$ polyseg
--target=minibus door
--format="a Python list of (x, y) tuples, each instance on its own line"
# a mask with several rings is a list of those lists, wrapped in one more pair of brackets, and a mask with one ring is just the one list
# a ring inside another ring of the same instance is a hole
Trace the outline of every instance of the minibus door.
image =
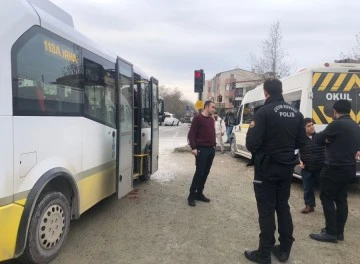
[(134, 66), (118, 57), (117, 62), (117, 134), (117, 155), (116, 159), (117, 163), (116, 169), (117, 191), (117, 195), (119, 199), (132, 190), (133, 164), (133, 127), (134, 123), (133, 114), (133, 67)]
[(151, 174), (155, 173), (158, 169), (159, 147), (159, 103), (158, 96), (159, 98), (158, 87), (158, 80), (152, 77), (150, 82), (151, 88), (152, 97), (151, 104), (152, 108), (151, 137)]

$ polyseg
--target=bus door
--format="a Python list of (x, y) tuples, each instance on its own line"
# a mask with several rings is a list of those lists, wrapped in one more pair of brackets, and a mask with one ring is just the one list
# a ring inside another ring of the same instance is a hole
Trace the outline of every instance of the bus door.
[(155, 173), (158, 169), (159, 147), (159, 102), (158, 97), (159, 99), (158, 84), (158, 80), (152, 77), (150, 81), (151, 89), (152, 96), (151, 97), (152, 112), (151, 133), (151, 174)]
[(132, 65), (118, 57), (117, 62), (117, 139), (116, 154), (117, 167), (116, 171), (117, 187), (117, 194), (119, 199), (131, 191), (132, 187), (133, 161), (133, 84), (133, 69)]
[(359, 88), (360, 80), (358, 74), (348, 72), (348, 73), (319, 72), (318, 72), (314, 72), (312, 79), (313, 100), (312, 117), (316, 124), (330, 124), (333, 120), (333, 111), (332, 107), (335, 102), (339, 100), (347, 100), (351, 102), (352, 108), (350, 115), (352, 119), (359, 123), (359, 106), (358, 108)]

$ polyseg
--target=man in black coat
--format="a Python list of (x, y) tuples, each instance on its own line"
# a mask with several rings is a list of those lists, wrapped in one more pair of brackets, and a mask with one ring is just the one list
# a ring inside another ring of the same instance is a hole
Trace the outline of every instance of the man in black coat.
[(348, 214), (347, 193), (347, 186), (353, 180), (356, 175), (356, 160), (359, 156), (360, 144), (360, 128), (358, 124), (350, 118), (351, 104), (348, 100), (340, 100), (334, 103), (333, 108), (334, 121), (327, 126), (325, 130), (315, 135), (315, 142), (326, 146), (326, 152), (325, 165), (320, 176), (320, 197), (323, 207), (326, 227), (322, 229), (320, 233), (316, 234), (309, 234), (312, 239), (324, 242), (331, 242), (335, 243), (339, 240), (344, 240), (344, 229)]
[[(292, 106), (286, 103), (282, 95), (282, 84), (280, 80), (276, 79), (269, 79), (265, 81), (263, 88), (266, 100), (264, 105), (255, 114), (254, 119), (251, 123), (246, 138), (246, 147), (254, 156), (255, 173), (253, 183), (259, 216), (259, 223), (261, 232), (259, 236), (260, 240), (258, 250), (250, 251), (245, 251), (245, 257), (251, 261), (258, 263), (271, 263), (271, 250), (280, 261), (286, 261), (289, 257), (292, 245), (294, 240), (293, 235), (293, 226), (292, 219), (288, 202), (289, 197), (293, 171), (298, 159), (295, 150), (301, 148), (305, 143), (305, 132), (302, 114)], [(277, 214), (280, 245), (274, 246), (275, 242), (274, 234), (276, 229), (275, 220), (275, 210)]]
[(319, 145), (315, 143), (315, 132), (313, 120), (310, 118), (305, 118), (304, 120), (306, 135), (306, 145), (300, 149), (300, 163), (301, 173), (304, 189), (304, 194), (305, 208), (300, 213), (307, 214), (313, 212), (316, 204), (315, 201), (314, 189), (318, 182), (321, 170), (323, 168), (325, 159), (325, 147)]

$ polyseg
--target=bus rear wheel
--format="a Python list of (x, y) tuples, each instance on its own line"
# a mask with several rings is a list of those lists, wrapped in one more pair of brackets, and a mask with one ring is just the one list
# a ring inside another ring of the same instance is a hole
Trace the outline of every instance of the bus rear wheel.
[(143, 174), (138, 178), (142, 181), (148, 181), (150, 179), (151, 175), (151, 155), (149, 150), (146, 154), (148, 154), (145, 158), (144, 156), (143, 165)]
[(69, 231), (70, 223), (70, 208), (68, 200), (65, 195), (59, 192), (50, 192), (43, 196), (35, 208), (30, 223), (26, 247), (24, 254), (19, 260), (23, 263), (48, 263), (56, 257), (65, 243)]

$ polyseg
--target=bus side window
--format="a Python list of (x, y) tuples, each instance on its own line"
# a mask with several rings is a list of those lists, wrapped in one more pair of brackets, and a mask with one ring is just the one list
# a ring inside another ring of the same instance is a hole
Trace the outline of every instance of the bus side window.
[[(14, 64), (13, 81), (14, 79), (13, 94), (14, 99), (13, 110), (15, 116), (81, 116), (81, 110), (82, 89), (80, 84), (81, 74), (81, 65), (76, 61), (68, 60), (61, 56), (55, 55), (48, 50), (46, 45), (44, 49), (44, 43), (49, 41), (55, 45), (60, 49), (67, 50), (72, 53), (77, 58), (82, 57), (82, 48), (56, 36), (38, 27), (33, 27), (23, 34), (18, 40), (14, 46), (12, 53), (12, 57)], [(67, 96), (71, 94), (71, 98)]]
[(255, 112), (263, 106), (265, 102), (264, 100), (258, 100), (260, 101), (256, 101), (249, 103), (245, 104), (244, 107), (242, 118), (242, 123), (245, 124), (250, 124), (252, 120), (253, 121), (255, 113)]
[(113, 75), (110, 70), (105, 70), (103, 65), (88, 59), (84, 59), (85, 84), (84, 109), (84, 114), (91, 119), (110, 126), (115, 128), (115, 120), (116, 116), (115, 105), (115, 79)]
[(250, 103), (246, 104), (245, 104), (242, 115), (242, 123), (245, 124), (251, 124), (249, 123), (253, 120), (253, 116), (254, 114), (253, 109)]
[(242, 116), (243, 108), (244, 108), (242, 104), (239, 109), (236, 117), (237, 119), (237, 125), (244, 123), (242, 121)]
[(289, 104), (298, 110), (300, 109), (301, 97), (301, 90), (299, 91), (297, 91), (290, 93), (284, 95), (284, 100)]

